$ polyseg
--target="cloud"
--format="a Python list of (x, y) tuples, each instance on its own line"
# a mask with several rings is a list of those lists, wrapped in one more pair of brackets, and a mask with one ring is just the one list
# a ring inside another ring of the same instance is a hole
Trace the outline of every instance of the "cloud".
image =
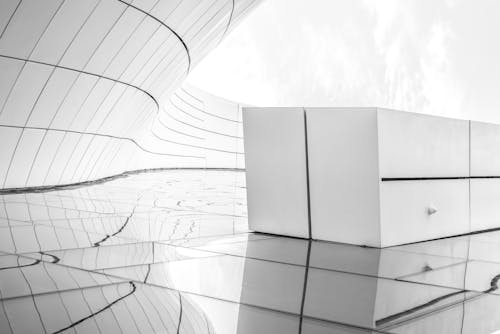
[(267, 0), (244, 20), (220, 46), (196, 68), (188, 81), (230, 99), (240, 100), (254, 105), (269, 106), (378, 106), (453, 117), (467, 117), (500, 122), (500, 103), (493, 87), (500, 87), (500, 64), (496, 61), (500, 56), (500, 46), (492, 41), (499, 39), (500, 23), (495, 17), (500, 11), (500, 2), (492, 0), (469, 1), (465, 0), (353, 0), (349, 1), (331, 0)]

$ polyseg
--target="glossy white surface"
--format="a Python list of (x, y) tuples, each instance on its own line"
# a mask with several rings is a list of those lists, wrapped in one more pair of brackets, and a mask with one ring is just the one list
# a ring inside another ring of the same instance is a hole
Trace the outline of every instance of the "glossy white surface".
[(415, 333), (439, 331), (448, 334), (488, 334), (500, 328), (496, 311), (500, 304), (497, 279), (500, 268), (500, 232), (491, 232), (381, 249), (247, 232), (244, 181), (243, 172), (213, 171), (170, 171), (158, 173), (145, 173), (87, 187), (37, 193), (0, 195), (0, 333), (23, 333), (56, 332), (66, 328), (70, 332), (136, 333), (151, 332), (207, 334), (280, 333)]
[[(382, 182), (380, 186), (380, 209), (381, 247), (414, 242), (461, 234), (470, 232), (469, 219), (469, 180), (463, 180), (402, 181)], [(430, 208), (434, 209), (435, 213), (431, 214)]]
[(313, 239), (330, 240), (347, 243), (374, 245), (380, 245), (379, 205), (377, 200), (379, 190), (377, 118), (377, 109), (335, 108), (306, 108), (307, 117), (309, 172), (311, 207), (312, 235)]
[(500, 179), (470, 179), (470, 186), (471, 224), (471, 230), (474, 231), (496, 228), (500, 226)]
[(471, 157), (471, 176), (496, 176), (500, 175), (500, 125), (471, 121), (470, 123)]
[(182, 83), (190, 71), (258, 1), (254, 0), (181, 1), (51, 0), (44, 2), (29, 0), (4, 0), (0, 5), (0, 74), (0, 138), (4, 139), (0, 148), (0, 188), (50, 186), (95, 180), (133, 170), (170, 167), (227, 168), (244, 168), (240, 105), (208, 94)]
[[(409, 283), (364, 276), (355, 276), (348, 274), (316, 269), (310, 269), (304, 314), (310, 316), (314, 315), (319, 318), (370, 328), (380, 327), (376, 322), (386, 317), (397, 313), (401, 310), (409, 310), (425, 302), (456, 291), (450, 288), (424, 286), (420, 286)], [(337, 288), (329, 290), (322, 289), (326, 285), (331, 285)], [(361, 298), (351, 299), (353, 295), (364, 296)], [(344, 303), (338, 303), (340, 299)]]
[(245, 141), (245, 157), (247, 193), (247, 198), (249, 210), (249, 225), (251, 229), (262, 232), (307, 238), (309, 234), (308, 221), (308, 196), (304, 110), (300, 108), (287, 108), (263, 109), (245, 108), (243, 112), (243, 118)]
[(377, 117), (379, 161), (379, 172), (381, 177), (446, 177), (469, 176), (469, 121), (461, 120), (383, 109), (377, 109)]
[[(376, 108), (305, 108), (307, 128), (307, 148), (310, 200), (311, 234), (314, 239), (381, 247), (385, 247), (467, 233), (471, 231), (470, 205), (477, 207), (473, 231), (500, 226), (492, 223), (495, 214), (492, 204), (496, 197), (492, 193), (496, 183), (491, 183), (490, 198), (483, 201), (478, 197), (487, 196), (485, 190), (476, 188), (476, 194), (469, 197), (469, 121), (452, 119)], [(299, 159), (289, 161), (293, 147), (302, 150), (300, 140), (293, 138), (276, 123), (277, 108), (252, 108), (252, 113), (260, 116), (260, 123), (244, 120), (247, 145), (246, 153), (249, 203), (249, 216), (250, 228), (256, 231), (303, 237), (307, 234), (290, 230), (290, 218), (280, 218), (273, 210), (295, 210), (304, 190), (285, 187), (274, 180), (275, 175), (286, 176), (292, 183), (301, 182), (306, 174), (301, 168), (305, 163)], [(293, 126), (297, 136), (302, 136), (301, 121), (287, 124), (287, 132)], [(275, 199), (292, 199), (288, 207)], [(307, 228), (307, 221), (291, 220)], [(282, 119), (291, 118), (291, 114), (283, 113)], [(267, 207), (271, 202), (277, 206), (271, 210)], [(251, 198), (266, 199), (259, 202)], [(482, 204), (469, 204), (474, 200)], [(272, 193), (272, 200), (267, 199)]]

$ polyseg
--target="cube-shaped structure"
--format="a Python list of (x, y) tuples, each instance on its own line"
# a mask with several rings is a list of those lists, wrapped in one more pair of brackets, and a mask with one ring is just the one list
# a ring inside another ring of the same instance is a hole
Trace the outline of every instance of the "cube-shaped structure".
[(500, 175), (500, 126), (377, 108), (246, 108), (243, 112), (249, 218), (250, 228), (256, 231), (378, 247), (384, 247), (462, 234), (480, 230), (500, 227), (500, 196), (500, 181), (496, 176)]

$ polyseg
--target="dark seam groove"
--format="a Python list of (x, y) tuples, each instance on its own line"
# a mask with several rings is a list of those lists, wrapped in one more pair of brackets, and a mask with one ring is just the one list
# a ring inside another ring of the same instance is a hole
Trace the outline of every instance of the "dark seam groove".
[(143, 173), (167, 171), (180, 170), (192, 170), (215, 171), (244, 171), (244, 169), (238, 168), (208, 168), (174, 167), (166, 168), (157, 168), (133, 170), (110, 176), (97, 179), (73, 183), (58, 185), (38, 186), (14, 188), (8, 188), (0, 189), (0, 195), (27, 193), (40, 193), (61, 190), (69, 190), (87, 186), (95, 185), (104, 183), (118, 179), (127, 177), (130, 175), (134, 175)]
[(132, 8), (133, 8), (150, 17), (168, 29), (171, 33), (175, 35), (177, 39), (181, 42), (186, 52), (188, 60), (188, 64), (187, 73), (189, 73), (191, 68), (191, 59), (190, 52), (185, 42), (177, 32), (176, 32), (162, 21), (143, 10), (123, 0), (116, 0), (118, 1)]
[(114, 301), (97, 311), (92, 313), (88, 316), (81, 319), (73, 323), (68, 326), (53, 333), (54, 334), (62, 333), (63, 332), (78, 325), (83, 322), (93, 317), (109, 308), (120, 301), (127, 297), (131, 295), (135, 292), (137, 288), (134, 282), (130, 281), (128, 283), (132, 286), (132, 290), (124, 296), (120, 297)]
[[(500, 227), (494, 227), (496, 228), (482, 229), (484, 230), (474, 231), (459, 234), (431, 239), (414, 242), (410, 242), (402, 244), (399, 244), (396, 246), (383, 247), (382, 249), (389, 249), (402, 246), (414, 244), (424, 243), (426, 242), (453, 238), (463, 236), (468, 236), (485, 233), (488, 232), (500, 231)], [(399, 251), (403, 251), (405, 250), (401, 250)]]
[[(168, 111), (164, 109), (164, 113), (174, 120), (187, 126), (203, 131), (211, 133), (222, 136), (238, 139), (243, 139), (243, 137), (237, 136), (221, 133), (214, 131), (198, 127), (193, 125), (189, 123), (184, 122), (172, 116)], [(180, 110), (177, 106), (176, 108)]]
[(171, 97), (169, 100), (172, 106), (176, 109), (190, 117), (198, 121), (204, 122), (205, 120), (196, 116), (192, 115), (194, 114), (189, 113), (185, 110), (183, 109), (175, 103), (174, 102)]
[(473, 179), (495, 179), (500, 178), (500, 176), (494, 175), (484, 175), (482, 176), (461, 176), (439, 177), (401, 177), (387, 178), (385, 177), (381, 178), (382, 183), (383, 182), (400, 181), (415, 181), (436, 180), (452, 180)]
[(244, 152), (230, 151), (219, 149), (206, 147), (184, 143), (178, 142), (163, 138), (157, 134), (153, 131), (150, 132), (157, 138), (162, 141), (171, 143), (184, 146), (201, 149), (206, 150), (219, 152), (231, 154), (237, 154), (244, 155)]
[(304, 309), (306, 298), (307, 292), (307, 288), (309, 269), (310, 262), (311, 248), (312, 240), (308, 240), (308, 245), (305, 270), (304, 279), (302, 298), (301, 305), (299, 323), (299, 334), (303, 333), (302, 332), (302, 326), (304, 314)]
[(35, 260), (35, 262), (29, 264), (23, 265), (14, 266), (4, 267), (0, 268), (0, 270), (5, 270), (19, 268), (31, 266), (39, 264), (42, 261), (40, 260)]
[(148, 264), (148, 269), (145, 277), (143, 283), (146, 284), (150, 274), (151, 268), (151, 263)]
[(232, 5), (230, 14), (228, 22), (225, 29), (219, 42), (223, 40), (232, 22), (233, 15), (235, 7), (235, 0), (232, 0)]
[(0, 54), (0, 57), (21, 61), (39, 64), (42, 65), (49, 66), (79, 73), (81, 73), (108, 80), (118, 83), (137, 89), (145, 94), (154, 101), (154, 102), (159, 112), (159, 104), (152, 94), (148, 92), (137, 86), (115, 79), (101, 75), (93, 73), (64, 66), (52, 64), (34, 60), (25, 59), (17, 57)]
[(306, 176), (307, 198), (307, 203), (308, 225), (308, 233), (309, 239), (312, 239), (312, 232), (311, 211), (310, 191), (309, 172), (308, 150), (307, 122), (307, 115), (305, 109), (303, 109), (304, 125), (305, 148), (305, 154)]
[(157, 119), (160, 124), (165, 128), (173, 132), (175, 132), (182, 135), (190, 137), (201, 140), (205, 140), (205, 138), (195, 136), (191, 134), (185, 133), (171, 128), (164, 123), (161, 117), (158, 117)]
[(204, 103), (200, 98), (196, 97), (189, 92), (185, 87), (181, 87), (181, 90), (194, 99), (200, 102), (200, 103)]
[[(468, 292), (470, 291), (465, 289), (460, 291), (455, 292), (433, 299), (426, 303), (422, 304), (410, 309), (397, 313), (375, 321), (377, 327), (384, 324), (413, 313), (420, 310), (446, 299), (459, 294)], [(500, 279), (500, 273), (491, 279), (490, 284), (490, 288), (483, 291), (478, 295), (475, 295), (469, 298), (464, 299), (464, 301), (459, 303), (464, 303), (468, 301), (485, 295), (497, 290), (498, 288), (498, 282)]]
[(375, 325), (378, 327), (387, 323), (398, 319), (407, 315), (409, 315), (433, 305), (439, 302), (447, 299), (451, 297), (465, 293), (468, 290), (462, 290), (454, 292), (444, 295), (431, 300), (430, 301), (412, 308), (392, 315), (383, 318), (375, 321)]
[(49, 263), (53, 263), (54, 264), (59, 262), (60, 260), (60, 258), (58, 256), (44, 252), (45, 251), (40, 251), (39, 254), (41, 254), (43, 257), (44, 255), (52, 258), (53, 260)]
[[(313, 320), (320, 321), (345, 327), (346, 326), (356, 328), (361, 330), (373, 332), (378, 333), (383, 333), (376, 329), (370, 327), (366, 327), (352, 324), (348, 325), (335, 321), (320, 318), (312, 316), (306, 316), (305, 314), (304, 318)], [(209, 299), (223, 301), (231, 303), (236, 303), (233, 301), (222, 298), (200, 294), (200, 293), (185, 291), (181, 290), (177, 290), (164, 286), (154, 283), (148, 283), (148, 285), (171, 291), (184, 293), (185, 294), (204, 297)], [(240, 305), (253, 307), (262, 310), (268, 311), (277, 312), (281, 314), (288, 315), (297, 316), (297, 313), (288, 311), (272, 309), (268, 307), (251, 304), (244, 302), (239, 302)], [(73, 266), (62, 263), (58, 265), (68, 268), (76, 268)], [(113, 277), (120, 279), (124, 279), (122, 277), (115, 275), (111, 274), (107, 274), (108, 276)], [(87, 272), (93, 272), (93, 271), (80, 268), (77, 269)], [(101, 286), (115, 285), (118, 283), (111, 283), (109, 284), (99, 285)], [(130, 282), (135, 282), (142, 283), (141, 281), (132, 279)], [(68, 289), (67, 291), (78, 290), (76, 289)], [(45, 292), (40, 294), (46, 294)]]
[(176, 97), (184, 103), (197, 110), (212, 117), (240, 124), (241, 122), (237, 120), (227, 118), (211, 113), (208, 112), (202, 109), (195, 106), (189, 102), (184, 99), (177, 93), (177, 92), (172, 95)]
[[(40, 41), (51, 24), (53, 19), (58, 13), (65, 0), (61, 1), (43, 29), (41, 33), (38, 37), (34, 45), (27, 56), (28, 60), (29, 59), (37, 47)], [(15, 80), (11, 86), (7, 95), (0, 111), (0, 114), (2, 114), (6, 105), (8, 102), (13, 91), (17, 84), (19, 79), (23, 72), (27, 63), (25, 60), (20, 70), (17, 74)], [(10, 18), (1, 35), (7, 30), (12, 18), (16, 15), (19, 5), (23, 2), (21, 0), (16, 7), (16, 9)], [(47, 80), (47, 82), (52, 74), (52, 72)], [(29, 115), (28, 118), (29, 120)], [(14, 153), (15, 155), (15, 150)]]
[(5, 32), (9, 26), (12, 19), (15, 15), (16, 14), (19, 7), (22, 2), (22, 0), (19, 0), (19, 1), (16, 6), (14, 10), (10, 16), (4, 28), (0, 34), (0, 39), (2, 38)]
[(193, 158), (202, 159), (205, 157), (199, 156), (178, 155), (169, 153), (155, 152), (148, 150), (144, 148), (133, 139), (131, 138), (115, 136), (111, 135), (94, 133), (90, 132), (84, 132), (72, 130), (57, 129), (51, 128), (31, 127), (27, 127), (12, 125), (8, 125), (0, 124), (0, 127), (16, 128), (21, 129), (31, 129), (45, 131), (53, 131), (58, 132), (73, 133), (83, 135), (95, 136), (104, 137), (121, 140), (129, 141), (136, 145), (140, 149), (148, 153), (159, 155), (171, 156), (189, 158)]
[[(46, 24), (31, 50), (27, 56), (27, 59), (31, 58), (32, 54), (37, 48), (41, 39), (42, 39), (50, 26), (53, 20), (57, 15), (59, 11), (64, 3), (64, 0), (62, 0), (57, 7)], [(47, 85), (55, 71), (56, 67), (53, 67), (44, 84), (41, 89), (38, 93), (23, 125), (27, 125), (28, 122), (35, 108)], [(24, 133), (24, 128), (19, 135), (8, 165), (3, 182), (3, 187), (7, 182), (12, 164), (17, 152), (18, 147), (23, 137)], [(0, 113), (4, 113), (4, 109), (8, 102), (14, 89), (18, 83), (19, 78), (20, 78), (24, 71), (28, 62), (25, 61), (16, 77), (15, 81), (11, 87), (0, 112)], [(31, 163), (31, 167), (34, 163), (34, 159)]]
[[(85, 19), (64, 49), (63, 53), (59, 56), (55, 65), (60, 65), (60, 62), (63, 60), (77, 38), (89, 20), (94, 14), (97, 9), (101, 4), (103, 0), (98, 0), (92, 7), (91, 11), (87, 14)], [(58, 104), (57, 108), (50, 120), (49, 127), (50, 127), (57, 116), (63, 104), (79, 79), (82, 73), (78, 72), (78, 75), (73, 79), (71, 84), (65, 92), (64, 97)], [(48, 132), (45, 132), (31, 163), (30, 169), (26, 178), (24, 185), (26, 186), (32, 174), (33, 168), (45, 140)], [(49, 78), (46, 81), (46, 86), (58, 67), (52, 67), (52, 71)], [(90, 60), (94, 55), (97, 50), (97, 47), (92, 53), (91, 57), (90, 57), (82, 68), (85, 69)], [(59, 145), (56, 150), (55, 154), (49, 166), (52, 167), (55, 157), (58, 153), (60, 145)], [(31, 112), (24, 125), (28, 125), (31, 117)], [(113, 28), (116, 23), (123, 14), (124, 10), (113, 24)], [(40, 92), (40, 94), (45, 94), (45, 89), (44, 87)], [(42, 35), (36, 44), (37, 46), (39, 42), (44, 34)], [(31, 59), (31, 53), (28, 57), (24, 57), (27, 59)], [(44, 180), (45, 181), (49, 173), (46, 173)], [(103, 42), (103, 38), (99, 44), (99, 45)], [(25, 60), (23, 66), (27, 64)], [(64, 134), (63, 141), (66, 136), (66, 134)], [(34, 109), (36, 106), (36, 102), (33, 107)], [(99, 81), (99, 77), (96, 81)], [(110, 32), (108, 31), (106, 35)], [(36, 46), (33, 50), (34, 52)]]
[(98, 247), (104, 242), (108, 239), (112, 237), (117, 235), (117, 234), (121, 233), (128, 223), (130, 219), (133, 215), (135, 212), (135, 207), (134, 209), (126, 219), (124, 223), (120, 228), (119, 230), (114, 233), (110, 235), (109, 234), (99, 241), (94, 243), (93, 245), (94, 247)]
[(180, 306), (179, 317), (177, 329), (177, 334), (181, 333), (180, 332), (180, 328), (182, 320), (183, 310), (182, 297), (180, 292), (178, 292), (179, 296), (179, 302)]
[[(359, 272), (348, 271), (339, 269), (326, 268), (322, 267), (309, 265), (309, 269), (312, 269), (337, 273), (347, 274), (352, 275), (371, 278), (387, 280), (392, 280), (415, 284), (415, 285), (430, 286), (442, 288), (446, 288), (447, 287), (437, 284), (425, 283), (383, 276), (377, 276), (372, 274), (368, 274)], [(263, 259), (262, 257), (246, 256), (244, 258), (250, 259), (257, 260), (268, 263), (275, 263), (299, 268), (305, 266), (290, 262), (286, 262), (275, 260)], [(243, 256), (236, 255), (233, 253), (224, 252), (220, 251), (211, 250), (206, 252), (217, 254), (224, 256), (243, 257)], [(190, 249), (199, 249), (195, 247), (184, 246), (179, 244), (175, 244), (175, 247)], [(160, 243), (163, 244), (174, 246), (166, 241)], [(264, 239), (260, 240), (254, 240), (257, 242), (268, 239)], [(172, 239), (175, 240), (184, 240), (182, 239)]]

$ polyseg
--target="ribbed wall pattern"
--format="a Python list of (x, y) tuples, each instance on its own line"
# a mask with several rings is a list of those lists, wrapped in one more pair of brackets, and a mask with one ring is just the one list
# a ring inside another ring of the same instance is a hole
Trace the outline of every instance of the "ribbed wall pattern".
[(242, 167), (241, 116), (240, 106), (204, 93), (192, 87), (180, 87), (190, 69), (209, 51), (216, 46), (227, 32), (259, 0), (144, 0), (127, 2), (120, 0), (5, 0), (0, 2), (0, 174), (0, 188), (10, 188), (65, 184), (97, 179), (131, 170), (166, 167)]

